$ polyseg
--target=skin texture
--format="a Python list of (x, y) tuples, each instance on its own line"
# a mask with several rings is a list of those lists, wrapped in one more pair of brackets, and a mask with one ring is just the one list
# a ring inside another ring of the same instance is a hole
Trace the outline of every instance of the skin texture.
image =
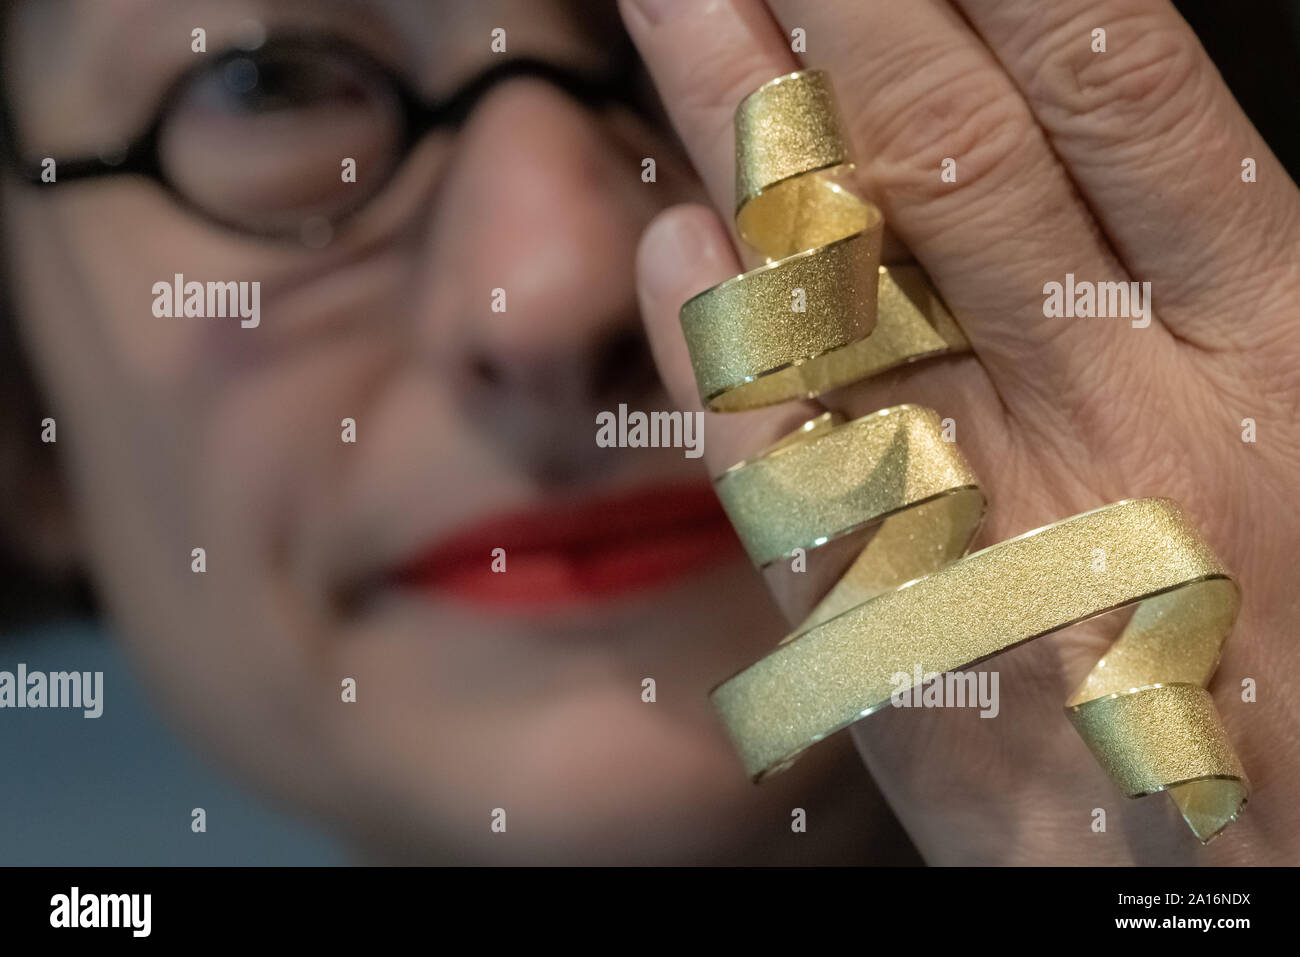
[[(646, 483), (707, 478), (679, 449), (597, 449), (594, 414), (618, 405), (661, 410), (669, 403), (640, 341), (633, 263), (639, 234), (660, 208), (705, 195), (676, 144), (650, 111), (593, 113), (542, 82), (517, 80), (494, 89), (457, 134), (430, 136), (367, 213), (323, 252), (247, 239), (180, 208), (153, 183), (125, 177), (44, 190), (6, 181), (3, 199), (8, 274), (20, 331), (58, 431), (62, 495), (29, 533), (34, 555), (85, 565), (120, 641), (156, 700), (195, 744), (285, 806), (316, 818), (378, 861), (823, 862), (908, 859), (910, 853), (846, 739), (773, 787), (752, 788), (708, 706), (707, 689), (780, 638), (780, 617), (738, 549), (689, 580), (580, 610), (524, 616), (381, 587), (352, 595), (353, 586), (465, 522), (518, 506), (574, 500)], [(7, 30), (10, 92), (24, 144), (34, 156), (80, 154), (131, 135), (148, 119), (162, 88), (193, 63), (189, 30), (203, 23), (210, 51), (222, 50), (250, 19), (297, 30), (327, 27), (383, 57), (429, 96), (447, 91), (486, 64), (490, 29), (507, 26), (511, 53), (591, 66), (618, 46), (618, 17), (559, 3), (313, 2), (80, 0), (18, 5)], [(153, 317), (151, 285), (179, 271), (196, 280), (261, 280), (261, 326)], [(657, 157), (659, 183), (641, 182), (641, 157)], [(808, 809), (810, 832), (791, 833), (791, 808)], [(357, 445), (339, 442), (343, 417), (358, 420)], [(357, 704), (340, 703), (341, 678), (356, 678)], [(490, 312), (489, 293), (507, 287), (509, 311)], [(194, 546), (207, 548), (207, 574), (190, 572)], [(658, 702), (641, 701), (641, 679), (656, 677)], [(489, 830), (496, 807), (508, 811), (507, 834)]]
[[(856, 416), (903, 401), (931, 406), (957, 422), (957, 439), (990, 494), (992, 509), (977, 546), (987, 545), (1111, 501), (1151, 495), (1174, 497), (1186, 507), (1244, 589), (1244, 605), (1211, 689), (1255, 789), (1243, 817), (1203, 849), (1162, 795), (1129, 802), (1117, 791), (1062, 715), (1061, 705), (1117, 632), (1110, 617), (998, 656), (1003, 706), (998, 720), (980, 720), (973, 711), (887, 710), (853, 727), (855, 743), (924, 857), (932, 863), (1297, 863), (1300, 841), (1293, 799), (1300, 781), (1300, 716), (1295, 703), (1300, 605), (1294, 586), (1294, 554), (1300, 531), (1294, 505), (1300, 480), (1300, 350), (1295, 301), (1300, 293), (1300, 194), (1233, 100), (1190, 30), (1165, 0), (916, 0), (906, 3), (811, 4), (771, 0), (621, 0), (620, 9), (715, 206), (686, 205), (659, 215), (641, 243), (640, 299), (661, 373), (679, 403), (698, 402), (675, 314), (683, 300), (741, 269), (731, 228), (734, 107), (742, 95), (773, 77), (806, 66), (830, 70), (858, 154), (857, 180), (902, 243), (928, 271), (974, 344), (975, 356), (921, 364), (801, 405), (711, 419), (707, 457), (715, 470), (748, 456), (822, 407)], [(1044, 319), (1042, 287), (1070, 273), (1082, 279), (1151, 282), (1156, 316), (1148, 329), (1123, 320)], [(809, 609), (811, 588), (776, 577), (773, 592), (793, 620)], [(788, 38), (795, 27), (806, 29), (808, 54), (794, 56)], [(1258, 161), (1258, 182), (1241, 182), (1242, 157)], [(1108, 30), (1108, 52), (1090, 52), (1095, 27)], [(957, 183), (939, 179), (944, 157), (957, 159)], [(1093, 808), (1109, 812), (1105, 834), (1091, 832)], [(1244, 678), (1258, 682), (1258, 702), (1240, 701)], [(824, 590), (836, 569), (809, 564)], [(1246, 417), (1257, 422), (1258, 441), (1242, 442)]]

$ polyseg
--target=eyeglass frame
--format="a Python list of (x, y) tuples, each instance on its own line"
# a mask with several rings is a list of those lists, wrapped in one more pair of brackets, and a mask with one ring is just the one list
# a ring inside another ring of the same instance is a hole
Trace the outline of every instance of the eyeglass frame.
[[(141, 131), (113, 153), (62, 160), (48, 156), (37, 162), (24, 156), (7, 96), (0, 96), (0, 162), (27, 185), (47, 187), (127, 175), (143, 176), (159, 185), (180, 206), (206, 220), (244, 236), (284, 242), (293, 237), (292, 230), (258, 228), (224, 217), (195, 200), (168, 175), (162, 152), (161, 136), (174, 106), (198, 75), (249, 56), (270, 43), (294, 45), (302, 50), (340, 55), (379, 78), (393, 95), (399, 109), (401, 134), (389, 172), (364, 198), (325, 221), (338, 228), (368, 207), (396, 176), (421, 141), (435, 129), (460, 129), (481, 97), (498, 83), (517, 78), (542, 79), (591, 109), (616, 103), (636, 105), (639, 94), (637, 72), (631, 56), (615, 58), (613, 68), (598, 72), (564, 66), (534, 57), (513, 57), (483, 69), (444, 97), (423, 97), (402, 73), (347, 40), (327, 35), (282, 33), (270, 35), (255, 47), (234, 46), (188, 69), (170, 83), (158, 100), (151, 118)], [(51, 158), (58, 173), (54, 184), (43, 181), (43, 171)]]

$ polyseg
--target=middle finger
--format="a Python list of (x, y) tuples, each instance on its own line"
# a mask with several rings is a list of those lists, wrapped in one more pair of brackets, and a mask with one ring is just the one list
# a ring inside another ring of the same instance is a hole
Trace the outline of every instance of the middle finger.
[[(732, 118), (739, 99), (766, 80), (799, 67), (785, 37), (796, 26), (807, 30), (809, 64), (831, 70), (860, 156), (861, 183), (884, 210), (889, 223), (927, 269), (961, 323), (1010, 412), (1046, 434), (1072, 432), (1071, 421), (1134, 361), (1133, 335), (1157, 347), (1163, 334), (1155, 325), (1135, 330), (1124, 320), (1044, 318), (1044, 284), (1067, 276), (1120, 283), (1128, 280), (1016, 90), (987, 49), (947, 5), (918, 0), (904, 4), (824, 5), (774, 3), (779, 25), (759, 0), (689, 3), (672, 0), (623, 0), (625, 18), (717, 207), (730, 219), (734, 154)], [(941, 179), (942, 160), (951, 155), (957, 162), (957, 182)]]

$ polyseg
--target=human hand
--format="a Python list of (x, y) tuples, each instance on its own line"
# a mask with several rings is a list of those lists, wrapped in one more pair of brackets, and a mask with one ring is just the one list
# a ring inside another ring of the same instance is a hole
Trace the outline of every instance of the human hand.
[[(846, 4), (621, 0), (624, 17), (715, 205), (728, 220), (732, 209), (733, 115), (740, 98), (769, 79), (808, 66), (830, 72), (856, 153), (858, 184), (934, 282), (970, 340), (975, 354), (911, 365), (813, 400), (709, 419), (705, 457), (716, 474), (828, 407), (854, 418), (903, 401), (929, 406), (957, 422), (959, 443), (990, 496), (990, 513), (978, 545), (991, 544), (1118, 499), (1164, 495), (1180, 502), (1242, 586), (1243, 606), (1211, 689), (1253, 787), (1247, 811), (1213, 843), (1201, 849), (1166, 800), (1126, 801), (1061, 714), (1062, 704), (1112, 638), (1088, 624), (997, 657), (1004, 702), (999, 720), (983, 721), (968, 711), (885, 711), (853, 726), (858, 748), (923, 855), (935, 863), (1294, 863), (1300, 856), (1294, 793), (1300, 782), (1300, 720), (1290, 699), (1300, 658), (1293, 636), (1300, 617), (1292, 569), (1300, 528), (1293, 504), (1300, 489), (1300, 338), (1293, 329), (1300, 276), (1300, 193), (1237, 106), (1190, 30), (1166, 0), (976, 0)], [(642, 306), (660, 371), (677, 402), (698, 409), (700, 400), (677, 318), (682, 302), (742, 268), (724, 218), (699, 206), (669, 209), (646, 231), (639, 262)], [(1044, 316), (1044, 285), (1080, 280), (1151, 283), (1150, 322)], [(778, 600), (797, 621), (833, 581), (835, 568), (810, 564), (807, 576), (770, 575)], [(808, 53), (794, 55), (788, 38), (796, 27), (806, 30)], [(1093, 808), (1109, 811), (1106, 833), (1091, 830)], [(1258, 683), (1258, 702), (1241, 700), (1246, 678)], [(940, 177), (945, 157), (955, 160), (955, 182)], [(1094, 53), (1096, 28), (1106, 30), (1107, 51)], [(1244, 159), (1255, 160), (1254, 182), (1243, 181)]]

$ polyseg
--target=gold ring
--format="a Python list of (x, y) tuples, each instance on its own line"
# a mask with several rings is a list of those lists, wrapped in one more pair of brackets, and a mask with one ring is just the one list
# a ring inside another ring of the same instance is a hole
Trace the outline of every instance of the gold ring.
[[(1161, 498), (1121, 501), (966, 555), (986, 508), (977, 480), (932, 410), (903, 404), (846, 423), (827, 412), (716, 479), (718, 494), (754, 563), (762, 568), (873, 526), (876, 532), (830, 592), (774, 652), (715, 688), (711, 698), (754, 779), (788, 766), (805, 748), (889, 704), (898, 687), (974, 665), (1017, 645), (1124, 606), (1137, 605), (1125, 630), (1065, 705), (1069, 719), (1103, 766), (1129, 797), (1167, 791), (1198, 838), (1207, 842), (1240, 814), (1249, 787), (1207, 688), (1238, 610), (1238, 588), (1178, 504)], [(701, 395), (713, 411), (735, 411), (815, 394), (923, 356), (969, 348), (964, 337), (919, 267), (885, 268), (879, 264), (880, 213), (824, 174), (849, 162), (825, 73), (810, 71), (777, 78), (746, 98), (737, 111), (737, 223), (740, 236), (768, 257), (768, 263), (688, 300), (680, 312)], [(807, 310), (790, 310), (801, 291)]]
[(923, 271), (917, 266), (885, 266), (880, 263), (883, 217), (877, 207), (853, 194), (836, 175), (853, 168), (827, 76), (822, 71), (802, 71), (772, 80), (744, 99), (736, 113), (737, 224), (740, 237), (766, 258), (764, 264), (696, 295), (681, 306), (680, 319), (703, 402), (712, 412), (738, 411), (811, 396), (922, 357), (968, 350), (969, 344)]

